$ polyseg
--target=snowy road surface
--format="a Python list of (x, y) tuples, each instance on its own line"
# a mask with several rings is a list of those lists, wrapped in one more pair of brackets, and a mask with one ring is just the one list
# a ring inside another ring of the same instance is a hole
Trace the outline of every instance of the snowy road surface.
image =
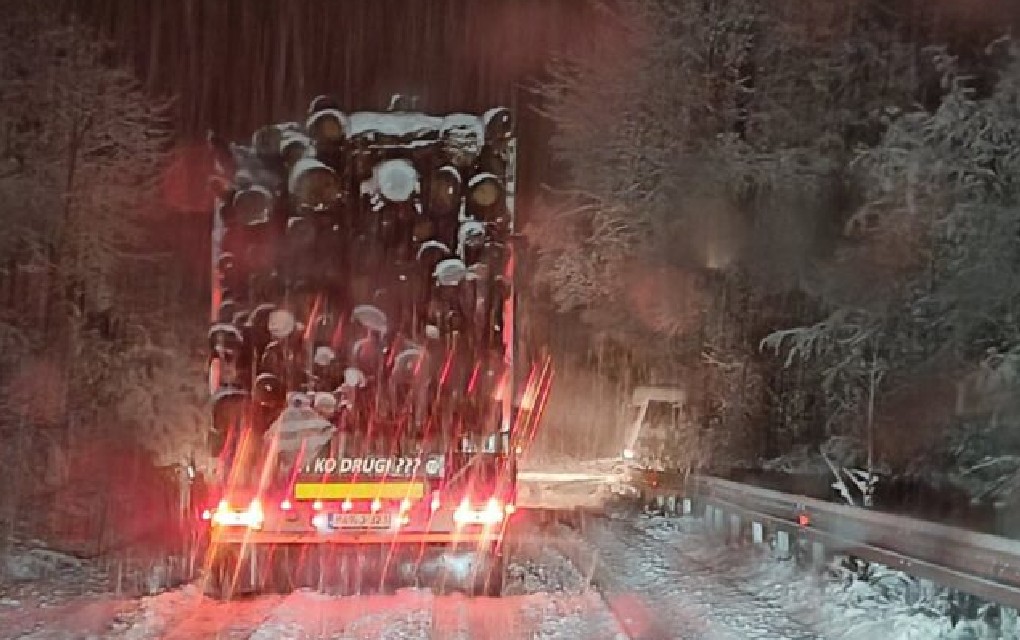
[(373, 639), (570, 640), (576, 639), (613, 640), (624, 637), (607, 606), (564, 557), (547, 548), (527, 544), (520, 547), (508, 569), (506, 598), (468, 598), (458, 594), (437, 596), (426, 590), (403, 590), (393, 594), (341, 598), (304, 590), (285, 595), (266, 595), (224, 603), (204, 597), (195, 585), (136, 600), (76, 596), (39, 610), (33, 601), (9, 599), (9, 605), (0, 604), (0, 639), (63, 640), (94, 638), (137, 640), (156, 638), (165, 640), (234, 639), (264, 640), (283, 639)]
[(601, 568), (595, 572), (616, 615), (633, 640), (668, 638), (707, 640), (769, 639), (774, 640), (963, 640), (1020, 638), (1015, 630), (996, 630), (979, 621), (950, 622), (945, 589), (917, 583), (898, 571), (872, 565), (868, 582), (854, 578), (852, 573), (832, 563), (822, 574), (800, 570), (794, 562), (777, 560), (766, 547), (734, 547), (705, 532), (702, 521), (691, 518), (654, 518), (591, 520), (585, 528), (585, 539), (598, 551)]
[[(688, 541), (681, 536), (655, 536), (655, 529), (648, 521), (612, 520), (596, 519), (589, 523), (585, 536), (599, 552), (606, 595), (630, 635), (635, 638), (683, 638), (711, 640), (740, 640), (758, 638), (804, 640), (826, 637), (796, 619), (765, 594), (744, 591), (738, 583), (726, 579), (715, 564), (696, 560), (690, 553)], [(698, 544), (704, 545), (706, 540), (692, 533)]]
[[(499, 599), (437, 596), (426, 590), (405, 590), (392, 594), (340, 598), (309, 591), (263, 596), (224, 603), (204, 597), (195, 585), (136, 600), (97, 593), (98, 582), (75, 581), (68, 572), (51, 584), (23, 583), (20, 588), (0, 587), (0, 637), (39, 640), (250, 639), (430, 639), (669, 640), (807, 640), (909, 640), (1017, 638), (975, 627), (954, 629), (945, 615), (945, 601), (939, 593), (917, 593), (907, 604), (901, 597), (905, 576), (889, 570), (878, 570), (872, 583), (850, 580), (836, 570), (825, 577), (799, 571), (794, 563), (776, 561), (762, 548), (730, 547), (705, 533), (697, 519), (632, 518), (622, 519), (590, 519), (582, 534), (560, 527), (541, 536), (533, 532), (516, 540), (507, 578), (507, 596)], [(591, 571), (604, 598), (586, 585)]]
[(211, 602), (189, 589), (146, 600), (131, 621), (130, 627), (121, 633), (111, 633), (106, 637), (132, 639), (150, 638), (175, 639), (207, 638), (264, 640), (283, 639), (453, 639), (570, 639), (574, 638), (613, 639), (618, 635), (611, 617), (594, 594), (539, 593), (496, 599), (483, 598), (469, 599), (459, 595), (435, 596), (425, 591), (403, 591), (390, 595), (336, 598), (302, 590), (283, 597), (265, 597), (226, 604)]

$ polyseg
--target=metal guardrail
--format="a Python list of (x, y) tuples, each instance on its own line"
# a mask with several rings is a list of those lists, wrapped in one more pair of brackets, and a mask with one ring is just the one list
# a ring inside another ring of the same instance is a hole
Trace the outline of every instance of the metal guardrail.
[[(993, 602), (1020, 610), (1020, 541), (909, 517), (844, 505), (707, 476), (685, 476), (676, 473), (633, 470), (627, 474), (630, 484), (641, 491), (645, 498), (685, 497), (739, 516), (744, 523), (757, 522), (766, 528), (791, 534), (802, 540), (820, 543), (828, 552), (851, 555), (901, 570), (910, 575)], [(535, 473), (524, 478), (522, 485), (558, 476), (561, 481), (581, 479), (566, 473)], [(579, 470), (597, 476), (597, 470)]]
[[(1020, 541), (965, 530), (907, 517), (847, 506), (710, 477), (694, 476), (688, 478), (683, 492), (687, 496), (770, 526), (800, 531), (803, 536), (822, 542), (829, 551), (848, 554), (899, 569), (908, 574), (1000, 604), (1020, 609)], [(800, 521), (801, 514), (808, 516), (805, 524)]]

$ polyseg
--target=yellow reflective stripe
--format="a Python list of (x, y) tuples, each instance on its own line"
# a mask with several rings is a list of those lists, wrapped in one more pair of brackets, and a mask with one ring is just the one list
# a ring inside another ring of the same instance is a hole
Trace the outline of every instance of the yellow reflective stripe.
[(411, 483), (407, 482), (379, 483), (341, 483), (297, 482), (294, 488), (294, 498), (300, 500), (332, 500), (355, 499), (421, 499), (425, 493), (425, 485), (419, 482)]

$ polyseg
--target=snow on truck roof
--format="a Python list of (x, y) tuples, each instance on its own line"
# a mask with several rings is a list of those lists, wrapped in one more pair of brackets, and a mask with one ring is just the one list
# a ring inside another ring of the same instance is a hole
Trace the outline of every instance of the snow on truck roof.
[(352, 113), (347, 117), (348, 137), (362, 136), (373, 133), (397, 137), (416, 136), (437, 136), (444, 131), (453, 128), (470, 128), (480, 139), (484, 139), (485, 126), (482, 117), (469, 114), (452, 114), (442, 117), (416, 112), (374, 112), (365, 111)]

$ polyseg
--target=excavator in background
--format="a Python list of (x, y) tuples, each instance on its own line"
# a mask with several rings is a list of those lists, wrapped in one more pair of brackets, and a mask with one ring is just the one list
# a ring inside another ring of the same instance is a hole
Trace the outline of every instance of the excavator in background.
[(674, 386), (638, 386), (633, 391), (627, 412), (629, 420), (626, 436), (625, 446), (621, 454), (621, 458), (636, 468), (663, 471), (671, 466), (671, 440), (683, 427), (686, 395), (682, 388)]
[(681, 386), (656, 385), (634, 387), (627, 410), (628, 421), (624, 446), (620, 458), (623, 468), (621, 486), (633, 491), (633, 487), (643, 486), (654, 490), (658, 488), (662, 477), (686, 476), (685, 466), (689, 465), (691, 441), (681, 442), (683, 436), (691, 431), (687, 414), (688, 396)]

